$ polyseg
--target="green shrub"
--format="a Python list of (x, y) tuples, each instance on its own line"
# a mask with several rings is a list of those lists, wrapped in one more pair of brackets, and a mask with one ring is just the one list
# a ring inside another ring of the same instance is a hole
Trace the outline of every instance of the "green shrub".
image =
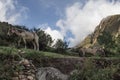
[(83, 68), (82, 69), (78, 69), (78, 72), (73, 74), (73, 75), (70, 76), (70, 80), (113, 80), (113, 77), (115, 76), (113, 76), (115, 73), (120, 67), (119, 66), (118, 68), (119, 64), (115, 65), (112, 65), (112, 64), (109, 66), (105, 68), (97, 68), (93, 62), (91, 61), (93, 60), (87, 60), (85, 63)]

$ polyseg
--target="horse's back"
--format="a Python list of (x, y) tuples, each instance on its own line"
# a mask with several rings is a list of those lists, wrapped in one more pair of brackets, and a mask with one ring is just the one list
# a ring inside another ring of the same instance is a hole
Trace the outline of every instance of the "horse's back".
[(30, 40), (34, 39), (34, 34), (31, 32), (26, 31), (22, 32), (22, 37), (28, 40)]

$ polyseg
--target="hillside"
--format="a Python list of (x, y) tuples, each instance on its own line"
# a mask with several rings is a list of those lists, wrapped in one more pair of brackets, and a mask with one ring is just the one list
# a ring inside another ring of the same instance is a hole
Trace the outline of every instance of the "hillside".
[[(64, 69), (64, 67), (65, 67), (71, 66), (72, 70), (74, 66), (72, 66), (71, 65), (73, 64), (69, 64), (68, 61), (69, 61), (73, 58), (79, 58), (77, 57), (71, 56), (59, 54), (57, 53), (48, 52), (38, 51), (27, 49), (17, 49), (13, 47), (1, 47), (0, 45), (0, 80), (23, 80), (21, 79), (28, 80), (37, 80), (35, 76), (36, 75), (36, 71), (38, 68), (45, 67), (45, 66), (48, 67), (57, 67), (57, 65), (60, 69)], [(60, 63), (62, 64), (61, 66), (65, 66), (60, 68)], [(76, 61), (74, 61), (72, 63), (76, 64)], [(69, 70), (67, 70), (64, 72), (69, 72)], [(67, 65), (63, 63), (65, 63), (65, 62), (66, 60)], [(59, 60), (59, 64), (58, 62)]]
[(111, 34), (113, 38), (115, 38), (119, 36), (120, 34), (120, 15), (113, 15), (106, 17), (102, 19), (99, 25), (97, 26), (96, 27), (95, 31), (89, 35), (79, 44), (76, 46), (78, 47), (82, 46), (87, 47), (93, 46), (97, 44), (98, 44), (98, 37), (104, 33), (102, 32), (106, 32), (110, 34), (110, 36)]
[(85, 38), (81, 43), (76, 46), (76, 48), (93, 48), (97, 47), (100, 48), (100, 47), (105, 50), (107, 54), (115, 53), (118, 54), (120, 53), (120, 15), (113, 15), (106, 17), (102, 19), (100, 23), (96, 26), (96, 28), (93, 33), (92, 33)]
[(30, 80), (78, 80), (82, 79), (91, 80), (95, 79), (102, 80), (117, 80), (120, 78), (119, 74), (120, 74), (119, 70), (120, 68), (120, 63), (119, 65), (120, 59), (119, 57), (113, 57), (109, 58), (105, 57), (104, 58), (100, 57), (75, 57), (71, 56), (63, 55), (56, 53), (47, 52), (30, 50), (28, 49), (19, 49), (7, 47), (0, 47), (0, 80), (23, 80), (21, 79)]

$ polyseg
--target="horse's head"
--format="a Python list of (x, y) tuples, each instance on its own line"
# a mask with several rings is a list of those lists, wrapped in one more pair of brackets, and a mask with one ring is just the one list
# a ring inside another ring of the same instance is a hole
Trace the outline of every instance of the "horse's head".
[(11, 28), (8, 29), (7, 35), (10, 36), (14, 34), (16, 30), (15, 29), (11, 27)]

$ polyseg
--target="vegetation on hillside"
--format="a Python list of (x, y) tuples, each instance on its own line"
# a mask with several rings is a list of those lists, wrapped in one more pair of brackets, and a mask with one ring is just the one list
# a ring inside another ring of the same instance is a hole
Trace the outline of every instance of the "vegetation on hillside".
[(118, 59), (118, 63), (113, 63), (111, 58), (110, 60), (100, 59), (96, 60), (92, 59), (87, 59), (84, 64), (84, 67), (82, 69), (78, 67), (77, 66), (78, 71), (73, 73), (74, 74), (70, 76), (70, 80), (119, 80), (120, 78), (119, 73), (120, 75), (120, 64)]
[(54, 46), (55, 50), (57, 51), (55, 52), (61, 53), (65, 53), (68, 47), (68, 44), (66, 40), (65, 42), (60, 39), (58, 39)]
[[(60, 58), (62, 62), (63, 61), (65, 60), (62, 60), (62, 59), (67, 58), (71, 58), (71, 60), (76, 60), (80, 58), (76, 57), (64, 55), (53, 53), (48, 52), (38, 51), (27, 49), (21, 49), (21, 50), (11, 47), (1, 47), (0, 45), (0, 76), (1, 74), (0, 79), (3, 80), (11, 80), (12, 77), (15, 71), (19, 71), (23, 69), (23, 67), (18, 65), (16, 65), (21, 59), (19, 52), (20, 53), (21, 51), (22, 57), (23, 57), (29, 60), (32, 60), (34, 65), (36, 65), (38, 67), (42, 67), (46, 65), (46, 66), (51, 64), (49, 60), (52, 59), (54, 59), (51, 61), (53, 61), (58, 58), (59, 60)], [(118, 80), (120, 76), (119, 77), (120, 71), (119, 73), (120, 67), (120, 62), (119, 64), (120, 59), (116, 57), (117, 58), (110, 58), (92, 57), (90, 58), (86, 58), (84, 62), (84, 66), (83, 64), (81, 68), (80, 65), (82, 64), (77, 64), (73, 65), (77, 67), (74, 68), (78, 71), (73, 72), (70, 77), (69, 80)], [(63, 68), (64, 70), (64, 65), (60, 65), (62, 66), (59, 66), (59, 68), (63, 67), (62, 70)], [(43, 60), (43, 62), (40, 61)], [(55, 61), (57, 62), (59, 61)], [(56, 63), (58, 64), (60, 63)], [(67, 65), (66, 63), (65, 65)]]
[[(11, 79), (13, 75), (13, 74), (16, 70), (19, 71), (24, 67), (21, 66), (16, 64), (19, 64), (19, 60), (20, 61), (24, 58), (34, 62), (34, 65), (38, 65), (39, 67), (43, 67), (43, 64), (41, 64), (41, 59), (45, 59), (43, 60), (47, 61), (47, 59), (52, 59), (56, 58), (54, 59), (61, 58), (59, 59), (66, 58), (79, 58), (77, 57), (66, 55), (59, 54), (51, 52), (39, 51), (34, 50), (30, 49), (23, 49), (25, 48), (17, 49), (16, 48), (11, 46), (12, 47), (6, 47), (0, 46), (0, 80), (11, 80)], [(45, 61), (44, 64), (47, 64)]]
[[(12, 80), (12, 79), (14, 72), (23, 70), (23, 66), (19, 65), (16, 64), (20, 64), (19, 63), (23, 58), (25, 59), (29, 59), (27, 60), (35, 62), (33, 64), (38, 66), (41, 67), (42, 67), (43, 64), (41, 64), (41, 59), (46, 59), (47, 62), (48, 57), (49, 59), (58, 58), (77, 58), (77, 57), (65, 55), (55, 53), (49, 52), (38, 51), (29, 49), (22, 49), (24, 48), (20, 49), (17, 49), (13, 47), (6, 47), (0, 46), (0, 80)], [(44, 63), (47, 64), (46, 62)]]
[(107, 56), (114, 55), (116, 54), (118, 57), (120, 54), (120, 35), (116, 38), (114, 38), (111, 34), (107, 32), (102, 32), (104, 33), (100, 35), (97, 40), (98, 40), (98, 42), (103, 48), (104, 46), (104, 48), (106, 52), (107, 54), (108, 52)]

